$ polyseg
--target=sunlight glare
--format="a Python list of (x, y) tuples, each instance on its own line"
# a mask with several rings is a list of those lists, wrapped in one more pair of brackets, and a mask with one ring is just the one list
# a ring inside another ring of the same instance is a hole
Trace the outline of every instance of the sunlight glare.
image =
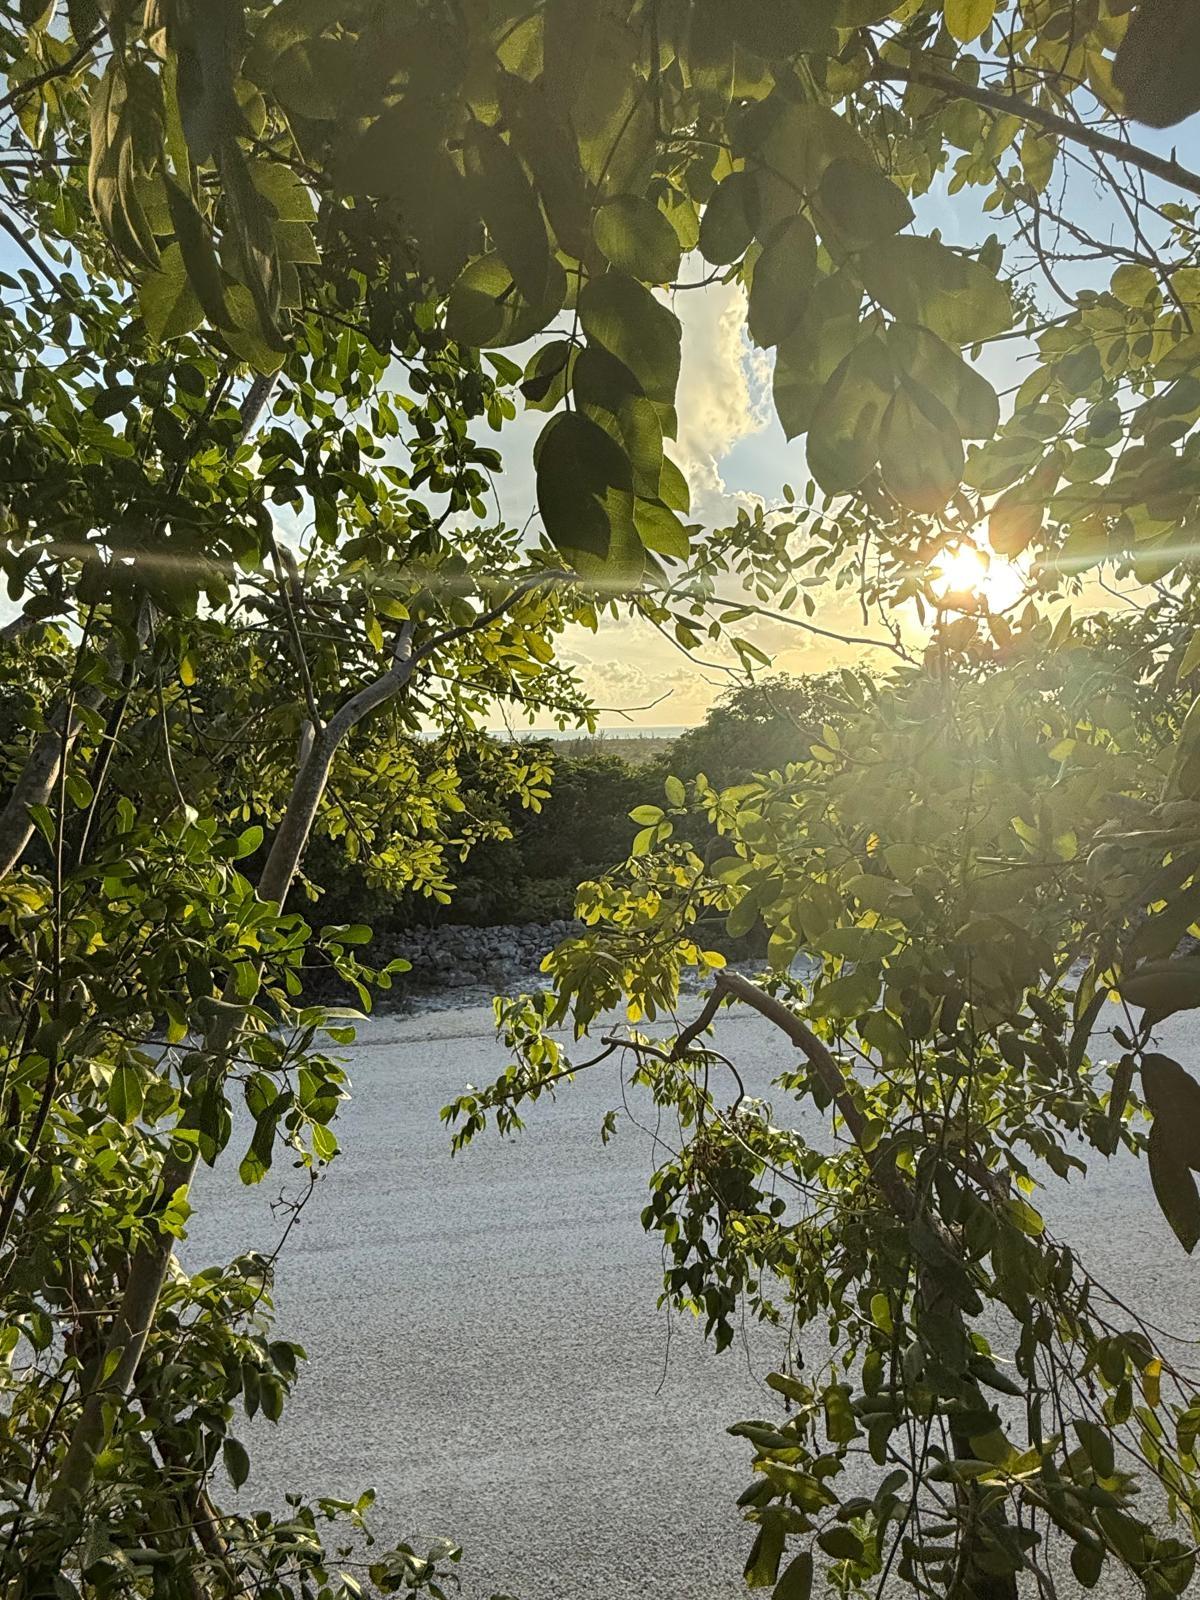
[(993, 611), (1002, 610), (1016, 602), (1024, 592), (1025, 580), (1019, 569), (1010, 561), (991, 558), (972, 544), (962, 544), (953, 550), (945, 552), (936, 564), (943, 598), (953, 595), (979, 597)]

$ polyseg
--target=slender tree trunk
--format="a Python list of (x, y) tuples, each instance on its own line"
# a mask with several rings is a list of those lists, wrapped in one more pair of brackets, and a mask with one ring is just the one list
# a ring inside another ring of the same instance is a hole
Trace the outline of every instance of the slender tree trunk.
[[(715, 975), (714, 996), (728, 995), (747, 1003), (779, 1027), (804, 1054), (832, 1098), (852, 1139), (860, 1146), (877, 1188), (900, 1218), (912, 1217), (914, 1209), (913, 1195), (893, 1162), (877, 1145), (867, 1147), (863, 1117), (847, 1090), (840, 1068), (821, 1040), (789, 1009), (743, 976), (724, 970)], [(986, 1564), (986, 1546), (1001, 1542), (1009, 1526), (1003, 1500), (985, 1509), (977, 1484), (956, 1486), (956, 1502), (963, 1525), (958, 1571), (946, 1600), (1019, 1600), (1016, 1574), (989, 1571)], [(952, 1327), (964, 1352), (969, 1348), (969, 1337), (960, 1306), (940, 1287), (935, 1273), (920, 1271), (918, 1289), (928, 1315)], [(951, 1439), (956, 1456), (968, 1457), (973, 1453), (967, 1436), (954, 1431)], [(707, 1006), (697, 1022), (710, 1022), (715, 1008)], [(948, 1257), (958, 1259), (951, 1240), (945, 1238)], [(695, 1025), (681, 1036), (690, 1038), (700, 1031)]]
[[(134, 1253), (123, 1296), (103, 1349), (90, 1370), (86, 1398), (45, 1505), (52, 1520), (48, 1539), (53, 1548), (39, 1551), (41, 1571), (60, 1560), (78, 1528), (81, 1510), (92, 1484), (96, 1458), (109, 1439), (115, 1415), (131, 1393), (173, 1255), (174, 1236), (156, 1228), (157, 1217), (192, 1180), (198, 1154), (194, 1143), (181, 1154), (173, 1147), (166, 1156), (160, 1176), (155, 1211), (147, 1220), (148, 1234)], [(410, 635), (407, 625), (399, 634), (391, 668), (346, 702), (326, 727), (313, 738), (296, 776), (286, 812), (277, 831), (257, 888), (259, 898), (283, 907), (312, 830), (336, 752), (352, 728), (369, 712), (398, 692), (412, 675)], [(181, 1125), (193, 1128), (207, 1085), (224, 1080), (239, 1033), (244, 1006), (235, 1002), (231, 986), (201, 1047), (209, 1063)]]

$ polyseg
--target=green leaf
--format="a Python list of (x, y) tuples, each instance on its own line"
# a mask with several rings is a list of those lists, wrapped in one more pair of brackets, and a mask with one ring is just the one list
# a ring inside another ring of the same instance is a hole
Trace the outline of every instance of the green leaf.
[(796, 327), (806, 310), (817, 267), (817, 241), (811, 226), (804, 217), (794, 216), (783, 221), (772, 231), (755, 263), (749, 291), (748, 326), (752, 338), (761, 346), (768, 347), (779, 343)]
[(894, 391), (894, 376), (884, 341), (875, 335), (857, 345), (835, 370), (821, 392), (808, 435), (808, 465), (820, 487), (829, 493), (845, 492), (859, 486), (878, 459), (880, 427)]
[(450, 292), (446, 313), (446, 332), (459, 343), (472, 348), (495, 348), (522, 343), (544, 328), (561, 309), (566, 293), (565, 271), (555, 259), (550, 260), (544, 296), (540, 303), (532, 303), (521, 294), (509, 269), (498, 253), (493, 252), (470, 263), (457, 278)]
[(740, 46), (767, 60), (782, 60), (813, 51), (831, 54), (837, 45), (831, 26), (836, 10), (833, 0), (738, 0), (737, 6), (729, 10), (727, 25)]
[(574, 133), (584, 174), (606, 193), (641, 192), (645, 181), (633, 181), (647, 158), (653, 163), (654, 106), (638, 70), (642, 59), (642, 36), (616, 8), (579, 3), (575, 0), (549, 0), (544, 9), (544, 82), (551, 108)]
[(922, 324), (950, 344), (961, 346), (983, 341), (1010, 328), (1013, 310), (1007, 289), (987, 268), (930, 237), (904, 235), (876, 242), (858, 255), (855, 268), (867, 291), (902, 321)]
[(730, 911), (726, 920), (726, 933), (729, 938), (736, 939), (744, 937), (757, 925), (759, 918), (759, 903), (754, 893), (751, 891), (746, 893)]
[(746, 171), (737, 171), (728, 175), (718, 184), (703, 211), (699, 233), (699, 249), (706, 260), (716, 265), (725, 265), (741, 258), (754, 238), (757, 220), (757, 187), (752, 177)]
[(629, 814), (630, 819), (640, 826), (655, 825), (663, 820), (664, 813), (661, 807), (648, 804), (643, 804), (632, 809)]
[(288, 167), (272, 161), (255, 161), (250, 164), (251, 179), (258, 192), (269, 202), (277, 221), (312, 224), (317, 218), (311, 195), (303, 180)]
[(1193, 633), (1179, 666), (1177, 677), (1181, 680), (1191, 675), (1200, 664), (1200, 627)]
[[(364, 132), (345, 140), (333, 168), (340, 187), (349, 194), (375, 196), (393, 201), (403, 214), (405, 228), (417, 241), (421, 259), (437, 282), (444, 287), (453, 284), (469, 259), (482, 248), (481, 212), (473, 188), (443, 146), (444, 125), (425, 97), (415, 94), (386, 109)], [(549, 294), (553, 286), (547, 281), (544, 291)]]
[(846, 272), (839, 272), (816, 281), (802, 322), (777, 349), (773, 380), (773, 396), (777, 413), (788, 439), (808, 431), (823, 388), (838, 366), (871, 329), (858, 318), (862, 290)]
[(784, 217), (797, 213), (803, 203), (815, 197), (827, 168), (836, 160), (847, 160), (875, 170), (879, 166), (872, 149), (850, 123), (825, 106), (812, 102), (798, 103), (776, 95), (764, 106), (765, 128), (761, 142), (749, 158), (758, 194), (758, 224), (768, 230)]
[(678, 318), (643, 285), (624, 274), (611, 272), (589, 280), (578, 297), (579, 320), (589, 339), (616, 358), (635, 376), (644, 394), (652, 400), (672, 405), (679, 376), (681, 327)]
[(551, 261), (550, 243), (538, 198), (515, 150), (492, 128), (473, 120), (463, 147), (468, 175), (476, 180), (477, 201), (493, 244), (525, 301), (533, 307), (545, 304)]
[(681, 249), (678, 237), (669, 220), (657, 206), (641, 196), (623, 195), (606, 202), (597, 210), (593, 225), (594, 236), (599, 249), (614, 268), (646, 283), (665, 284), (678, 278), (681, 256)]
[(95, 0), (68, 0), (67, 11), (71, 32), (77, 43), (83, 44), (94, 33), (100, 21), (99, 11)]
[(240, 1441), (230, 1435), (222, 1441), (222, 1456), (225, 1470), (235, 1490), (240, 1488), (248, 1478), (250, 1463), (248, 1453)]
[(993, 550), (998, 554), (1011, 558), (1020, 554), (1039, 534), (1043, 525), (1045, 498), (1034, 481), (1030, 480), (1011, 488), (995, 502), (989, 514), (988, 539)]
[(576, 347), (567, 339), (551, 341), (539, 347), (527, 364), (520, 387), (528, 408), (551, 412), (562, 402), (570, 377), (572, 360)]
[(638, 536), (646, 549), (671, 559), (686, 561), (691, 551), (691, 542), (687, 529), (675, 512), (658, 500), (649, 500), (638, 496), (635, 501), (634, 520)]
[(797, 1555), (789, 1564), (778, 1581), (773, 1592), (772, 1600), (810, 1600), (814, 1575), (814, 1559), (811, 1552), (805, 1551)]
[(822, 176), (814, 204), (817, 223), (826, 242), (842, 250), (853, 251), (883, 237), (897, 233), (913, 220), (914, 212), (908, 200), (898, 186), (875, 166), (839, 157), (831, 162)]
[(862, 1541), (850, 1528), (835, 1524), (818, 1535), (817, 1542), (821, 1549), (834, 1560), (856, 1560), (862, 1557), (863, 1551)]
[(1102, 1575), (1105, 1557), (1104, 1547), (1097, 1542), (1081, 1540), (1072, 1549), (1070, 1563), (1073, 1574), (1082, 1587), (1086, 1589), (1094, 1588)]
[(1075, 1419), (1073, 1425), (1093, 1469), (1100, 1478), (1111, 1478), (1115, 1470), (1115, 1455), (1112, 1435), (1106, 1428), (1090, 1420)]
[[(1141, 1059), (1142, 1090), (1153, 1115), (1149, 1141), (1149, 1165), (1152, 1184), (1162, 1212), (1189, 1254), (1200, 1240), (1200, 1194), (1190, 1169), (1200, 1170), (1200, 1085), (1174, 1060), (1157, 1052), (1147, 1052)], [(1146, 963), (1161, 969), (1178, 966), (1177, 962)], [(1121, 993), (1128, 998), (1128, 980), (1122, 980)], [(1171, 983), (1178, 981), (1173, 973), (1165, 980)]]
[(189, 282), (210, 323), (219, 328), (229, 322), (223, 282), (209, 230), (189, 194), (169, 178), (166, 183), (167, 198), (173, 226), (186, 269)]
[(536, 458), (537, 502), (547, 534), (554, 545), (576, 563), (582, 554), (605, 566), (619, 567), (630, 560), (634, 547), (640, 548), (633, 520), (634, 501), (631, 470), (627, 456), (607, 431), (589, 419), (574, 412), (553, 416), (539, 439)]
[(257, 371), (264, 374), (277, 371), (282, 364), (286, 353), (273, 330), (264, 327), (258, 306), (250, 290), (240, 284), (231, 284), (226, 291), (227, 320), (221, 331), (224, 341), (234, 353)]
[(1123, 97), (1127, 116), (1155, 127), (1167, 127), (1180, 122), (1200, 108), (1200, 30), (1196, 25), (1196, 14), (1193, 6), (1144, 4), (1134, 9), (1130, 22), (1116, 54), (1112, 73), (1114, 86)]
[(1160, 1021), (1180, 1010), (1190, 1010), (1200, 1005), (1200, 959), (1193, 955), (1142, 963), (1136, 970), (1120, 978), (1119, 989), (1122, 997), (1130, 1003), (1143, 1008), (1154, 1021)]
[(663, 466), (662, 422), (656, 405), (640, 392), (637, 379), (622, 363), (602, 349), (591, 345), (577, 355), (572, 372), (572, 388), (579, 411), (608, 431), (625, 452), (630, 463), (635, 493), (649, 500), (657, 500), (660, 494)]
[(690, 489), (686, 478), (677, 465), (664, 452), (659, 492), (662, 502), (676, 512), (689, 513), (691, 501)]
[(915, 324), (892, 322), (887, 331), (888, 347), (897, 373), (913, 379), (935, 395), (953, 418), (963, 439), (991, 438), (999, 424), (1000, 411), (998, 398), (991, 384), (952, 348), (929, 330)]
[(995, 0), (945, 0), (944, 15), (946, 27), (951, 36), (962, 44), (970, 43), (981, 36), (991, 24), (995, 9)]
[(149, 336), (156, 341), (173, 338), (192, 331), (201, 325), (204, 319), (203, 310), (188, 277), (179, 243), (172, 243), (162, 252), (159, 269), (144, 276), (138, 290), (140, 310)]
[(964, 463), (963, 444), (953, 417), (933, 394), (915, 381), (904, 379), (898, 387), (881, 421), (879, 440), (880, 469), (887, 488), (901, 504), (919, 512), (932, 513), (942, 508), (959, 487)]
[(686, 788), (682, 780), (672, 774), (665, 779), (664, 787), (667, 800), (673, 806), (683, 806), (686, 802)]
[(785, 1544), (785, 1535), (779, 1521), (773, 1520), (760, 1526), (752, 1545), (744, 1570), (745, 1580), (749, 1588), (761, 1588), (774, 1585)]
[(141, 1112), (144, 1101), (142, 1074), (129, 1064), (119, 1064), (114, 1068), (107, 1092), (107, 1109), (116, 1120), (126, 1125), (133, 1124)]

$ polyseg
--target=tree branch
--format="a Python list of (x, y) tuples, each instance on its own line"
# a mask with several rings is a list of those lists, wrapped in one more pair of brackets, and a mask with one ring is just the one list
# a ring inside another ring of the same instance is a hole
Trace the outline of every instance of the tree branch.
[(876, 80), (912, 83), (939, 91), (952, 98), (964, 99), (1001, 114), (1013, 115), (1025, 122), (1035, 124), (1066, 139), (1130, 165), (1192, 194), (1200, 195), (1200, 176), (1177, 161), (1125, 142), (1037, 105), (1018, 95), (1009, 94), (983, 86), (973, 86), (946, 74), (922, 67), (879, 63), (872, 75)]
[(24, 97), (50, 82), (71, 74), (104, 37), (107, 28), (102, 26), (81, 43), (75, 52), (63, 62), (53, 66), (19, 83), (0, 99), (0, 111), (6, 110)]

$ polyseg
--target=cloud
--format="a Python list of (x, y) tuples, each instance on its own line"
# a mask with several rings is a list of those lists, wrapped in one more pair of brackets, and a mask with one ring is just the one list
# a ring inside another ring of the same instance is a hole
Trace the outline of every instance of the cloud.
[(770, 419), (770, 365), (767, 356), (750, 345), (745, 334), (745, 292), (740, 284), (720, 284), (675, 295), (674, 307), (683, 324), (683, 360), (678, 392), (679, 431), (674, 453), (690, 484), (693, 496), (692, 515), (697, 520), (711, 522), (730, 516), (730, 499), (746, 501), (753, 497), (743, 494), (732, 496), (722, 475), (722, 461), (738, 442), (766, 428)]

